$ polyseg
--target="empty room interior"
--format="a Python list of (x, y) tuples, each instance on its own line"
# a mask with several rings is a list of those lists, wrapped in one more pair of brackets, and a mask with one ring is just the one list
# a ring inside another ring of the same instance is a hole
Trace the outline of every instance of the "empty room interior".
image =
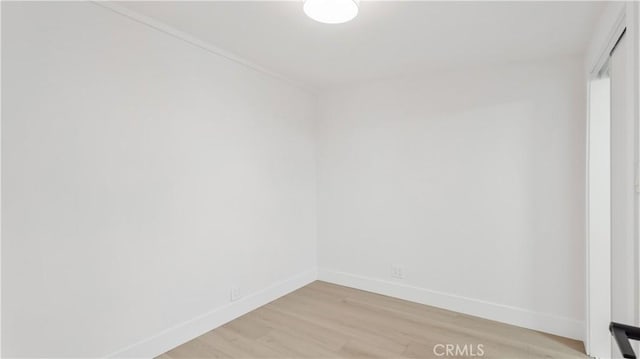
[(278, 1), (1, 1), (1, 354), (3, 358), (323, 358), (635, 358), (640, 355), (640, 164), (640, 3), (635, 1), (466, 1), (284, 0)]

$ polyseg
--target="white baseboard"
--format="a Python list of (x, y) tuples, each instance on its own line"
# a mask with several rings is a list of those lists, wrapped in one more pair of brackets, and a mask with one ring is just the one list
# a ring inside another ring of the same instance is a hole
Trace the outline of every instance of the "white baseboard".
[(260, 291), (165, 330), (139, 342), (108, 355), (109, 358), (153, 358), (179, 345), (197, 337), (253, 310), (308, 284), (318, 279), (333, 283), (454, 311), (579, 340), (583, 340), (584, 330), (584, 323), (577, 320), (479, 300), (388, 281), (342, 272), (323, 269), (317, 271), (313, 269), (279, 282)]
[(258, 292), (247, 296), (237, 301), (215, 309), (209, 312), (165, 330), (139, 342), (106, 356), (110, 358), (153, 358), (179, 345), (197, 337), (253, 310), (306, 285), (317, 279), (317, 271), (313, 269), (274, 284)]
[(409, 285), (325, 269), (318, 269), (318, 279), (324, 281), (415, 302), (509, 324), (579, 340), (583, 340), (584, 332), (584, 322), (572, 319), (524, 309), (441, 292), (434, 291)]

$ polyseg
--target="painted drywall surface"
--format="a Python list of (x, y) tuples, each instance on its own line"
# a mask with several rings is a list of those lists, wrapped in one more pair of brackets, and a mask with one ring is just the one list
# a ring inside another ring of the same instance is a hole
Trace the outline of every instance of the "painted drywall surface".
[[(529, 64), (517, 64), (490, 69), (447, 73), (405, 79), (383, 80), (332, 90), (320, 98), (319, 149), (319, 267), (324, 271), (395, 282), (440, 293), (511, 307), (578, 324), (584, 319), (584, 264), (585, 92), (581, 58), (568, 58)], [(404, 279), (391, 278), (391, 267), (394, 263), (404, 268)], [(567, 335), (582, 336), (582, 328), (572, 328)]]
[(106, 355), (178, 324), (229, 303), (230, 285), (239, 284), (246, 295), (254, 293), (276, 282), (315, 267), (315, 177), (312, 96), (285, 83), (219, 57), (91, 3), (6, 3), (2, 3), (2, 182), (3, 188), (2, 217), (2, 355), (8, 357), (89, 357)]

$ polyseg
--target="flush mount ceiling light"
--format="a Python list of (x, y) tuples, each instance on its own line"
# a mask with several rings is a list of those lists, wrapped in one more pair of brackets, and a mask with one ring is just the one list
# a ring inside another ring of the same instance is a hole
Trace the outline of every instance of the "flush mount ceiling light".
[(356, 17), (358, 13), (359, 4), (359, 0), (305, 0), (303, 8), (307, 16), (319, 22), (330, 24), (337, 24), (349, 21)]

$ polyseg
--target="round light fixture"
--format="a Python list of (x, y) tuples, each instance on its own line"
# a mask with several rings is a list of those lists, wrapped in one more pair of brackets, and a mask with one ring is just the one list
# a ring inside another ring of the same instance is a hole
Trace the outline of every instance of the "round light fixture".
[(351, 20), (357, 16), (359, 7), (359, 0), (305, 0), (303, 8), (307, 16), (319, 22), (330, 24), (337, 24), (346, 22)]

